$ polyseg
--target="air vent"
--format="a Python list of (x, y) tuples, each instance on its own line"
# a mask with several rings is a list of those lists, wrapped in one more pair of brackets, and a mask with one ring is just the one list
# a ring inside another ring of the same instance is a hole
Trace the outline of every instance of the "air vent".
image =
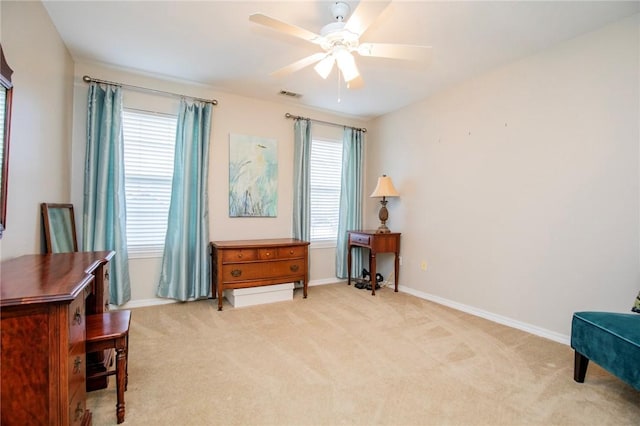
[(298, 98), (302, 97), (302, 95), (298, 93), (288, 91), (284, 90), (282, 90), (278, 93), (281, 95), (294, 98)]

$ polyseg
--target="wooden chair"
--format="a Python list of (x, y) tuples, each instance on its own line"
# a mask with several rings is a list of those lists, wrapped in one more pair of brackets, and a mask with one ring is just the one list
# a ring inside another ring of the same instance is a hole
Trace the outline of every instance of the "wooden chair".
[(86, 320), (86, 353), (102, 351), (108, 349), (114, 349), (116, 353), (116, 364), (115, 369), (88, 375), (87, 379), (106, 376), (116, 374), (117, 405), (116, 406), (117, 424), (124, 422), (125, 412), (124, 392), (126, 391), (128, 382), (128, 342), (131, 313), (129, 310), (118, 310), (97, 314), (87, 315)]

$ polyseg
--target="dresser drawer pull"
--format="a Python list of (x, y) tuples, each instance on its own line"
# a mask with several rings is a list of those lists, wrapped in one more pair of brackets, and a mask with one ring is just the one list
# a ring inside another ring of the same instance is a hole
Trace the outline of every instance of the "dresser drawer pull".
[(241, 252), (237, 254), (237, 257), (241, 259), (242, 257), (243, 259), (243, 255)]
[(242, 271), (238, 269), (235, 269), (231, 271), (231, 275), (236, 278), (241, 276), (242, 272)]
[(84, 410), (81, 402), (78, 402), (77, 406), (74, 412), (75, 416), (74, 422), (75, 422), (79, 421), (84, 413)]
[(298, 265), (295, 264), (290, 266), (290, 270), (293, 272), (297, 272), (299, 269), (299, 265)]
[(74, 363), (73, 374), (77, 374), (81, 373), (81, 370), (82, 360), (80, 356), (77, 356), (75, 359)]
[(272, 254), (270, 252), (266, 252), (265, 254), (266, 256), (270, 256)]
[(289, 254), (292, 255), (294, 254), (294, 250), (289, 250)]
[(72, 322), (73, 325), (80, 325), (82, 321), (81, 308), (77, 306)]
[(104, 276), (104, 280), (107, 281), (109, 280), (109, 272), (107, 271), (105, 271)]

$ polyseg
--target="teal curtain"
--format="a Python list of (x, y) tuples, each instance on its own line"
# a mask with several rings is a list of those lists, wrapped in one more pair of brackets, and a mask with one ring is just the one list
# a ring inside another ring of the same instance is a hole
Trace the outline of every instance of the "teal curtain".
[(293, 212), (293, 237), (305, 241), (309, 241), (310, 237), (310, 168), (311, 146), (311, 127), (310, 120), (306, 119), (296, 119), (294, 123), (294, 169)]
[[(347, 252), (348, 248), (347, 231), (362, 229), (362, 205), (363, 179), (362, 175), (363, 165), (363, 133), (360, 129), (345, 128), (343, 139), (343, 153), (340, 206), (336, 252), (336, 274), (338, 278), (347, 278)], [(352, 259), (352, 276), (359, 276), (362, 268), (362, 259), (356, 252)]]
[(124, 178), (124, 167), (122, 117), (122, 92), (120, 87), (111, 85), (102, 85), (94, 82), (89, 85), (88, 100), (87, 133), (87, 144), (85, 162), (83, 208), (83, 250), (88, 251), (114, 250), (116, 254), (111, 263), (111, 270), (109, 283), (110, 303), (120, 305), (130, 300), (130, 283), (126, 237), (126, 208)]
[(162, 267), (157, 293), (159, 297), (171, 298), (183, 301), (194, 300), (211, 296), (210, 275), (208, 257), (209, 231), (208, 202), (208, 183), (209, 141), (211, 126), (212, 104), (194, 101), (192, 104), (182, 99), (177, 124), (173, 181)]

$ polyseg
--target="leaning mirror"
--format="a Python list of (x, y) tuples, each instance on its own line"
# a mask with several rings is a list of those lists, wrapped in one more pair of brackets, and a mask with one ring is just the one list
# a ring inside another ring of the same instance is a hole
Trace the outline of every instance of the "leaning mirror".
[(11, 76), (13, 72), (6, 62), (1, 44), (0, 46), (0, 133), (2, 136), (2, 142), (0, 145), (0, 165), (1, 169), (0, 174), (0, 239), (6, 227), (7, 193), (8, 164), (10, 131), (12, 93), (13, 92), (12, 85)]
[(74, 212), (72, 204), (41, 203), (41, 207), (44, 226), (44, 232), (46, 248), (46, 253), (54, 253), (77, 252), (77, 241)]

